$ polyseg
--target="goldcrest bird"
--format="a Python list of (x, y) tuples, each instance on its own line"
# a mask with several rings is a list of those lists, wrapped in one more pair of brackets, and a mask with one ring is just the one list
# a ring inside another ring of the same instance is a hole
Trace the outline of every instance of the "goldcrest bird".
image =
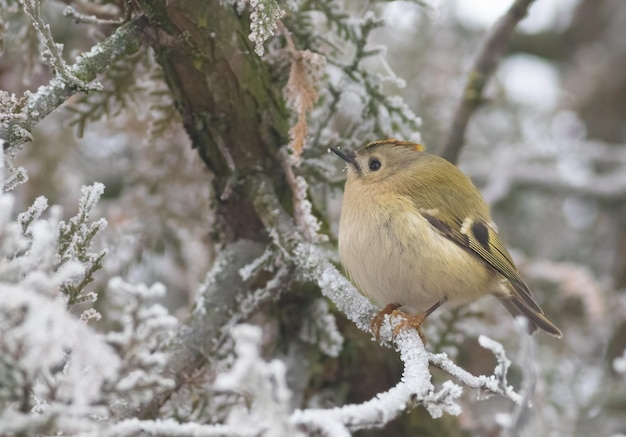
[(389, 139), (370, 143), (351, 152), (345, 152), (335, 148), (330, 149), (347, 163), (347, 177), (339, 227), (339, 255), (348, 275), (360, 291), (381, 310), (372, 322), (372, 329), (377, 339), (385, 315), (399, 316), (403, 319), (394, 330), (394, 336), (405, 326), (416, 328), (424, 342), (421, 326), (425, 319), (442, 304), (459, 305), (489, 294), (495, 296), (513, 316), (521, 315), (527, 317), (530, 334), (540, 329), (554, 336), (562, 337), (561, 331), (547, 319), (519, 274), (509, 253), (495, 230), (488, 206), (471, 180), (455, 166), (442, 158), (426, 153), (420, 144)]

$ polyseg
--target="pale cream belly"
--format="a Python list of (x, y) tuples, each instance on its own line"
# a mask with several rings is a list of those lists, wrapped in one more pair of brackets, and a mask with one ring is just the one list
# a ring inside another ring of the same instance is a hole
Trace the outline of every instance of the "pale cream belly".
[(497, 274), (487, 269), (479, 259), (437, 232), (422, 216), (416, 213), (392, 214), (386, 214), (385, 220), (377, 222), (370, 220), (366, 229), (347, 226), (351, 221), (342, 219), (340, 224), (339, 247), (340, 258), (349, 275), (359, 290), (375, 304), (381, 308), (390, 303), (402, 305), (405, 310), (416, 313), (424, 311), (446, 296), (450, 305), (458, 305), (498, 291), (501, 280)]

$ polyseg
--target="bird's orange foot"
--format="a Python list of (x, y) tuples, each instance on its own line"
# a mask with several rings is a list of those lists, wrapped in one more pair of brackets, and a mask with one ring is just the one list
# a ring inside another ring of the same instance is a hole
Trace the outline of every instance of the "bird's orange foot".
[(398, 334), (405, 328), (412, 328), (416, 329), (424, 345), (426, 345), (427, 341), (422, 331), (421, 326), (427, 317), (428, 317), (429, 313), (424, 313), (413, 315), (406, 313), (398, 309), (391, 312), (391, 317), (399, 317), (402, 319), (395, 327), (393, 331), (392, 339), (396, 340), (395, 339)]
[(400, 305), (394, 304), (388, 304), (373, 318), (370, 324), (371, 331), (372, 331), (375, 337), (377, 342), (379, 342), (380, 334), (380, 329), (384, 320), (385, 316), (396, 312)]

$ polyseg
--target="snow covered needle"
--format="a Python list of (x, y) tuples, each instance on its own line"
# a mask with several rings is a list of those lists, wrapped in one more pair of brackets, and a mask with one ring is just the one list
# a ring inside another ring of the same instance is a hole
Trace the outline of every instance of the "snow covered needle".
[(232, 334), (235, 344), (236, 360), (229, 372), (220, 374), (215, 382), (215, 388), (219, 390), (230, 390), (242, 393), (248, 401), (249, 407), (232, 408), (228, 418), (227, 423), (236, 428), (236, 435), (265, 435), (279, 437), (302, 436), (289, 421), (291, 393), (288, 388), (285, 380), (286, 370), (284, 363), (277, 360), (265, 362), (260, 355), (259, 348), (261, 342), (262, 332), (260, 328), (252, 325), (238, 325), (233, 330)]
[(72, 305), (89, 298), (90, 294), (80, 295), (86, 286), (93, 281), (93, 274), (102, 267), (102, 260), (106, 254), (106, 250), (96, 253), (90, 252), (91, 246), (96, 235), (108, 225), (105, 218), (89, 223), (90, 214), (95, 207), (104, 191), (104, 187), (102, 183), (97, 182), (90, 186), (82, 186), (81, 191), (82, 195), (80, 200), (78, 213), (67, 222), (61, 220), (57, 229), (57, 245), (58, 267), (70, 260), (76, 259), (85, 265), (85, 271), (80, 277), (63, 285), (62, 290), (68, 297), (68, 305)]
[(248, 37), (250, 41), (255, 42), (255, 53), (261, 57), (264, 53), (264, 48), (263, 43), (275, 33), (277, 26), (276, 22), (284, 16), (285, 12), (281, 10), (276, 0), (250, 0), (249, 3), (251, 8), (250, 19), (251, 20), (250, 27), (251, 32)]
[(38, 220), (41, 216), (44, 211), (48, 208), (48, 200), (43, 196), (39, 196), (29, 208), (26, 212), (20, 213), (17, 218), (17, 221), (21, 229), (23, 235), (27, 235), (31, 232), (31, 228), (32, 224)]

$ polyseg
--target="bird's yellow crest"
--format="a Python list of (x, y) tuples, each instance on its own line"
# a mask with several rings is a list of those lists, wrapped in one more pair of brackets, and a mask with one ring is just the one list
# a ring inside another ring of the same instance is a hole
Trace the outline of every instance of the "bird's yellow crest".
[(370, 143), (365, 146), (364, 149), (370, 151), (380, 146), (385, 145), (389, 145), (405, 147), (421, 152), (425, 150), (425, 148), (422, 144), (412, 142), (399, 140), (392, 138), (389, 139), (379, 140)]

